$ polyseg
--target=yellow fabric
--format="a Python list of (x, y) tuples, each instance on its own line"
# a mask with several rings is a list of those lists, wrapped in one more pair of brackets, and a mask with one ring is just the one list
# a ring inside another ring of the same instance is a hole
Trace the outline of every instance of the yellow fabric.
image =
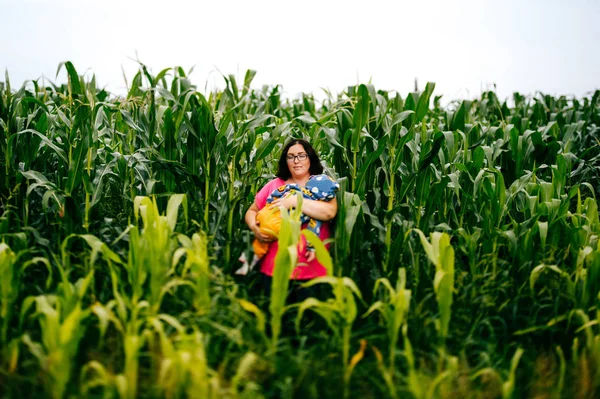
[[(280, 230), (281, 222), (280, 208), (267, 205), (257, 213), (256, 220), (262, 233), (273, 239), (277, 239)], [(253, 242), (253, 247), (255, 255), (259, 258), (261, 258), (268, 252), (269, 243), (262, 242), (256, 239)]]

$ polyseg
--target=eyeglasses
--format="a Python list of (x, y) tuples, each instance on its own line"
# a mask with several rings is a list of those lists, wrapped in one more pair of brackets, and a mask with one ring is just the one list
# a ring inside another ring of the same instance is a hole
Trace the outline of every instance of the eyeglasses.
[(302, 154), (292, 155), (287, 155), (286, 158), (287, 162), (291, 163), (295, 161), (295, 159), (296, 159), (301, 162), (306, 160), (307, 158), (308, 160), (308, 154), (304, 153), (300, 153)]

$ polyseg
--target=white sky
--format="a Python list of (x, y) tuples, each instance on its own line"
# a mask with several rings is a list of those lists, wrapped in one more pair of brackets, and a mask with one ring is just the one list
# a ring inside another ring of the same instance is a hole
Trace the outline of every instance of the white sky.
[(61, 61), (72, 60), (79, 73), (95, 74), (99, 84), (116, 93), (125, 92), (122, 68), (130, 81), (137, 69), (136, 57), (149, 66), (154, 74), (167, 67), (181, 66), (186, 70), (195, 67), (190, 79), (202, 90), (222, 85), (221, 73), (238, 75), (240, 82), (247, 68), (258, 71), (252, 87), (281, 84), (288, 96), (311, 91), (318, 95), (324, 87), (337, 94), (349, 85), (371, 81), (377, 89), (397, 90), (404, 96), (413, 89), (415, 76), (421, 89), (427, 81), (436, 82), (435, 95), (443, 94), (445, 100), (475, 97), (495, 83), (500, 98), (507, 98), (514, 90), (528, 95), (540, 91), (550, 94), (584, 95), (600, 87), (600, 1), (596, 0), (479, 0), (363, 1), (313, 0), (291, 1), (281, 0), (147, 1), (137, 0), (0, 0), (0, 68), (7, 69), (14, 89), (24, 81), (44, 76), (53, 81), (66, 81), (64, 71), (56, 79), (56, 68)]

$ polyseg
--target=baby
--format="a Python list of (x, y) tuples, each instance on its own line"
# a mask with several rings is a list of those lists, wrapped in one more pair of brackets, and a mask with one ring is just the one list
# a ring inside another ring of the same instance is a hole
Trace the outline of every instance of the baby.
[[(267, 199), (267, 205), (259, 211), (256, 217), (261, 232), (276, 240), (277, 238), (281, 223), (280, 208), (269, 205), (276, 199), (297, 193), (301, 193), (303, 197), (311, 200), (330, 201), (335, 198), (335, 194), (339, 189), (339, 184), (327, 175), (322, 174), (311, 176), (308, 181), (305, 188), (295, 184), (288, 184), (281, 186), (272, 192)], [(322, 222), (302, 214), (301, 219), (302, 224), (308, 223), (308, 229), (319, 236), (321, 226)], [(255, 239), (253, 243), (253, 247), (256, 257), (259, 259), (266, 254), (269, 244)], [(314, 248), (308, 246), (308, 250), (314, 251)]]

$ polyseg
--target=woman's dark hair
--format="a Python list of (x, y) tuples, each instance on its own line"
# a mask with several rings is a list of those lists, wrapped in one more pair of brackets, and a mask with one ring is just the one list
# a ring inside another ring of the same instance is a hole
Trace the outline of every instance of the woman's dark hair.
[(310, 160), (310, 166), (309, 171), (310, 175), (318, 175), (323, 173), (323, 169), (319, 157), (308, 141), (301, 139), (293, 139), (284, 146), (278, 164), (278, 170), (276, 176), (284, 180), (288, 180), (291, 176), (291, 172), (290, 172), (286, 157), (291, 146), (298, 144), (302, 145)]

